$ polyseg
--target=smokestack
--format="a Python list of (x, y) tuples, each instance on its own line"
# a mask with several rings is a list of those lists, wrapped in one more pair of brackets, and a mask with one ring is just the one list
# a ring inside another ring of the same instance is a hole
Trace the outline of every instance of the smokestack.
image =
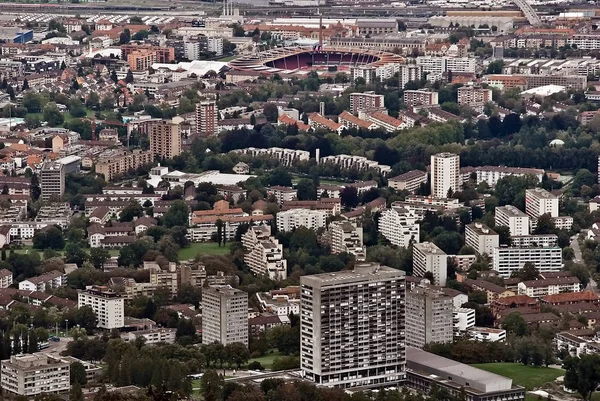
[(322, 31), (323, 27), (323, 23), (322, 21), (323, 19), (319, 9), (319, 49), (321, 50), (323, 47), (323, 33)]
[(323, 116), (325, 116), (325, 102), (320, 102), (320, 114)]
[(319, 164), (320, 154), (320, 150), (318, 147), (315, 152), (315, 155), (316, 163)]

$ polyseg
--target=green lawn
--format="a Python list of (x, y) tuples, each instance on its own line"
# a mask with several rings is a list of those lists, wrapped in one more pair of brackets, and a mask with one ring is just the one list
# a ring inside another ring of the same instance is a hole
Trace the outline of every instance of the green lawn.
[(230, 56), (218, 59), (217, 61), (223, 62), (227, 62), (231, 61), (236, 58), (240, 56), (237, 55), (234, 55)]
[(250, 363), (256, 361), (260, 362), (263, 367), (268, 370), (272, 369), (273, 360), (277, 357), (283, 356), (282, 355), (279, 351), (275, 350), (272, 350), (264, 356), (258, 358), (250, 359), (248, 363)]
[(558, 377), (564, 375), (564, 370), (551, 368), (541, 367), (525, 366), (519, 363), (489, 363), (485, 364), (475, 364), (474, 366), (487, 371), (511, 378), (515, 384), (523, 386), (528, 390), (532, 390), (546, 383), (554, 380)]
[(202, 243), (193, 243), (189, 246), (185, 248), (180, 249), (178, 256), (179, 260), (185, 260), (192, 259), (199, 254), (204, 255), (224, 255), (229, 254), (229, 245), (219, 247), (217, 243), (211, 242), (204, 242)]
[[(29, 253), (32, 251), (38, 252), (41, 255), (43, 255), (44, 250), (39, 250), (35, 249), (34, 250), (32, 246), (22, 246), (21, 249), (15, 249), (16, 254), (17, 253), (24, 254)], [(119, 256), (120, 250), (118, 249), (108, 249), (109, 253), (111, 257), (114, 256)], [(64, 255), (64, 250), (57, 250), (54, 252), (56, 252), (61, 255)], [(89, 253), (89, 249), (86, 248), (85, 251)]]

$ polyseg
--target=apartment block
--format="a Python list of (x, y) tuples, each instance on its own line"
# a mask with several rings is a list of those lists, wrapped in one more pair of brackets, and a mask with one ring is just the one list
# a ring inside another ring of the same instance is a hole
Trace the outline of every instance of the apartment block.
[(172, 159), (172, 158), (181, 154), (182, 150), (182, 134), (180, 125), (175, 123), (170, 120), (161, 120), (160, 122), (151, 126), (149, 134), (150, 146), (150, 151), (153, 155), (157, 155), (162, 158)]
[(396, 190), (397, 191), (401, 191), (405, 190), (409, 192), (413, 193), (419, 189), (423, 185), (427, 183), (427, 172), (420, 170), (413, 170), (395, 177), (390, 178), (388, 181), (388, 186)]
[(320, 210), (298, 209), (290, 209), (288, 210), (279, 212), (276, 216), (276, 222), (278, 231), (283, 232), (292, 231), (300, 227), (308, 228), (316, 231), (320, 228), (326, 226), (326, 213)]
[(423, 243), (417, 243), (413, 244), (413, 274), (418, 277), (425, 277), (425, 273), (431, 273), (433, 276), (433, 284), (440, 286), (445, 286), (447, 278), (447, 260), (448, 256), (436, 245), (430, 242), (425, 242)]
[(408, 346), (421, 348), (428, 343), (452, 343), (454, 334), (453, 331), (453, 298), (434, 288), (421, 286), (417, 286), (406, 293), (406, 345)]
[(283, 258), (283, 246), (279, 243), (277, 239), (271, 236), (271, 231), (269, 226), (252, 226), (242, 237), (242, 243), (245, 250), (244, 262), (248, 265), (253, 273), (257, 275), (267, 275), (270, 279), (279, 281), (287, 279), (287, 260)]
[(454, 308), (453, 313), (453, 331), (455, 336), (462, 336), (470, 329), (475, 326), (475, 310), (470, 308), (464, 308)]
[(475, 250), (478, 254), (492, 256), (494, 247), (499, 247), (499, 235), (494, 231), (484, 224), (480, 223), (473, 223), (465, 226), (465, 245), (469, 246)]
[(468, 336), (472, 339), (478, 341), (501, 342), (506, 341), (506, 330), (502, 329), (483, 327), (472, 327), (468, 332)]
[(291, 187), (277, 186), (272, 186), (267, 188), (267, 197), (273, 197), (278, 205), (282, 205), (284, 202), (288, 202), (296, 199), (297, 191)]
[(423, 73), (428, 73), (427, 79), (433, 82), (442, 77), (443, 74), (449, 71), (456, 72), (466, 72), (475, 73), (477, 66), (477, 60), (474, 58), (444, 57), (426, 56), (422, 56), (416, 58), (416, 64), (422, 67)]
[(332, 254), (347, 253), (354, 255), (357, 261), (364, 261), (366, 258), (366, 249), (363, 243), (363, 229), (355, 223), (348, 221), (335, 221), (330, 223), (329, 228), (329, 232), (331, 239), (331, 250)]
[(0, 288), (6, 288), (10, 287), (13, 283), (13, 275), (11, 271), (7, 269), (1, 269), (0, 272)]
[(217, 133), (218, 123), (218, 109), (215, 101), (202, 101), (196, 105), (196, 134), (204, 136), (212, 136)]
[(475, 110), (483, 110), (484, 105), (492, 100), (492, 90), (474, 86), (465, 86), (458, 88), (457, 94), (458, 98), (458, 104), (468, 106)]
[(402, 385), (405, 379), (405, 272), (374, 263), (358, 263), (352, 271), (346, 270), (340, 272), (301, 276), (301, 368), (305, 378), (321, 385), (345, 388)]
[(249, 148), (232, 150), (231, 152), (244, 154), (253, 157), (264, 157), (278, 160), (283, 166), (291, 166), (296, 164), (297, 162), (308, 161), (310, 157), (310, 153), (307, 151), (276, 147), (268, 148), (255, 148), (251, 147)]
[(406, 124), (402, 121), (391, 116), (383, 112), (375, 111), (377, 112), (367, 113), (366, 120), (377, 125), (380, 128), (384, 130), (389, 133), (392, 133), (396, 131), (401, 130), (406, 128)]
[(143, 338), (145, 344), (153, 344), (164, 343), (171, 344), (175, 343), (176, 337), (176, 329), (172, 328), (157, 328), (153, 329), (141, 330), (130, 332), (125, 336), (128, 341), (134, 341), (138, 338)]
[(540, 273), (560, 271), (563, 267), (562, 260), (562, 249), (559, 247), (535, 247), (527, 248), (505, 247), (494, 248), (493, 259), (493, 269), (502, 277), (509, 278), (513, 272), (517, 271), (522, 268), (524, 264), (528, 262), (533, 264)]
[(62, 272), (56, 270), (49, 272), (45, 273), (38, 276), (32, 277), (19, 282), (19, 289), (23, 290), (45, 292), (49, 290), (60, 288), (66, 286), (67, 282), (67, 276)]
[(377, 124), (359, 118), (347, 111), (343, 111), (338, 117), (338, 122), (343, 125), (351, 129), (365, 129), (370, 130), (378, 128)]
[(40, 173), (40, 182), (41, 196), (42, 200), (47, 201), (52, 197), (57, 197), (59, 198), (63, 196), (65, 191), (65, 175), (64, 165), (57, 161), (48, 161), (43, 164)]
[(111, 181), (120, 175), (125, 174), (140, 167), (154, 162), (154, 156), (152, 152), (137, 149), (130, 152), (128, 151), (120, 151), (100, 158), (96, 163), (96, 174), (103, 174), (106, 181)]
[(460, 188), (460, 158), (458, 155), (450, 153), (442, 153), (431, 156), (431, 196), (439, 198), (447, 198), (449, 193), (458, 191)]
[(542, 279), (525, 281), (518, 283), (518, 295), (525, 295), (536, 298), (545, 296), (571, 292), (579, 292), (582, 290), (580, 281), (577, 277), (569, 276), (570, 277), (565, 277)]
[(504, 226), (509, 227), (510, 234), (512, 237), (517, 236), (528, 236), (530, 231), (530, 219), (528, 215), (512, 205), (505, 205), (507, 206), (495, 207), (495, 227)]
[(399, 78), (399, 85), (400, 89), (404, 88), (408, 82), (415, 81), (421, 81), (423, 74), (423, 67), (419, 65), (411, 64), (407, 64), (405, 65), (400, 65)]
[(350, 93), (350, 110), (353, 114), (357, 114), (359, 110), (379, 109), (385, 107), (384, 100), (384, 95), (379, 95), (372, 91), (361, 93)]
[(422, 90), (404, 90), (404, 103), (409, 106), (416, 105), (434, 105), (438, 104), (438, 94), (437, 92)]
[(248, 293), (234, 288), (229, 285), (222, 285), (205, 288), (203, 289), (202, 306), (202, 344), (209, 344), (218, 342), (224, 345), (239, 342), (248, 345)]
[(407, 248), (412, 243), (418, 243), (420, 236), (420, 227), (417, 215), (412, 211), (404, 207), (392, 205), (391, 209), (386, 209), (382, 211), (379, 221), (379, 232), (394, 245)]
[(142, 49), (138, 50), (135, 50), (128, 54), (127, 59), (127, 63), (131, 71), (146, 71), (151, 68), (151, 66), (157, 62), (156, 53), (148, 49)]
[(537, 246), (546, 247), (557, 246), (558, 240), (558, 236), (555, 234), (543, 234), (541, 235), (512, 236), (511, 237), (511, 245), (514, 247), (539, 247)]
[(65, 393), (69, 391), (70, 387), (70, 365), (68, 362), (45, 353), (39, 353), (14, 355), (9, 359), (1, 361), (1, 384), (2, 390), (9, 394), (32, 398), (39, 395), (51, 393)]
[(536, 219), (544, 214), (550, 214), (551, 217), (558, 217), (559, 211), (559, 200), (557, 196), (552, 194), (544, 189), (540, 188), (526, 189), (526, 208), (525, 213), (533, 219)]
[(478, 185), (483, 182), (486, 182), (490, 187), (494, 187), (500, 179), (509, 176), (515, 176), (519, 177), (530, 176), (535, 176), (537, 180), (541, 183), (544, 174), (544, 170), (538, 169), (514, 167), (498, 166), (478, 166), (476, 167), (465, 167), (460, 169), (463, 182), (468, 181), (474, 174), (476, 184)]
[(88, 306), (92, 308), (96, 315), (98, 320), (97, 326), (102, 329), (109, 330), (118, 329), (124, 326), (124, 298), (105, 287), (91, 286), (83, 290), (78, 293), (78, 307)]

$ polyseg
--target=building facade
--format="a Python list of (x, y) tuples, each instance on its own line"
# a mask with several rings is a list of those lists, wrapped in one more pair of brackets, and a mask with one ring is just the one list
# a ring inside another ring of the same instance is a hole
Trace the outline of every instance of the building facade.
[(432, 342), (437, 343), (451, 343), (453, 339), (453, 299), (439, 290), (433, 288), (421, 286), (417, 286), (406, 293), (406, 345), (421, 348), (425, 345)]
[(115, 329), (119, 329), (125, 325), (124, 320), (125, 313), (124, 310), (124, 298), (105, 287), (92, 286), (78, 293), (78, 308), (85, 306), (90, 306), (97, 316), (98, 321), (97, 326), (102, 329), (110, 330)]
[(64, 166), (62, 163), (55, 161), (48, 161), (43, 164), (40, 174), (40, 182), (41, 196), (42, 200), (46, 201), (53, 197), (57, 197), (59, 198), (63, 196), (65, 191), (65, 173)]
[(196, 105), (196, 133), (203, 136), (211, 136), (217, 134), (218, 122), (218, 109), (215, 101), (202, 101)]
[(290, 209), (278, 213), (276, 217), (277, 229), (282, 232), (292, 231), (299, 227), (305, 227), (316, 231), (318, 229), (326, 226), (326, 213), (320, 210), (298, 209)]
[(364, 387), (403, 384), (405, 377), (404, 310), (405, 272), (373, 263), (356, 264), (354, 270), (305, 276), (301, 277), (301, 368), (305, 377), (319, 385), (347, 388), (352, 387)]
[(150, 146), (150, 151), (153, 155), (157, 155), (162, 158), (170, 159), (181, 154), (182, 150), (182, 137), (180, 125), (168, 120), (161, 120), (160, 122), (151, 126), (149, 134)]
[(202, 344), (209, 344), (217, 342), (225, 345), (238, 342), (248, 346), (248, 293), (234, 288), (229, 285), (221, 285), (203, 289), (202, 306)]
[(433, 277), (433, 284), (445, 287), (447, 278), (447, 256), (436, 244), (429, 242), (413, 244), (413, 274), (418, 277), (425, 277), (425, 273), (431, 273)]
[(431, 196), (439, 198), (445, 198), (449, 197), (449, 192), (454, 192), (460, 189), (460, 159), (458, 155), (450, 153), (441, 153), (431, 156)]
[(513, 272), (517, 271), (522, 268), (525, 263), (532, 263), (540, 273), (549, 272), (561, 271), (563, 266), (562, 259), (562, 249), (557, 246), (555, 247), (531, 247), (527, 248), (505, 247), (500, 247), (494, 248), (493, 259), (493, 268), (502, 278), (509, 278)]
[(485, 224), (479, 223), (473, 223), (465, 226), (465, 245), (469, 246), (475, 250), (478, 254), (492, 256), (494, 247), (499, 247), (499, 235)]
[(379, 232), (394, 245), (402, 247), (408, 247), (412, 243), (416, 243), (419, 241), (420, 231), (420, 226), (418, 222), (418, 218), (414, 212), (404, 207), (394, 207), (382, 211), (379, 221)]
[(518, 236), (528, 236), (530, 231), (530, 220), (529, 216), (514, 206), (510, 205), (498, 207), (495, 208), (495, 227), (504, 226), (509, 228), (510, 235), (513, 237)]
[(50, 355), (43, 353), (34, 353), (32, 354), (26, 354), (14, 355), (9, 359), (1, 361), (1, 386), (3, 391), (13, 395), (19, 395), (32, 398), (38, 395), (52, 393), (65, 393), (69, 391), (70, 387), (70, 363)]

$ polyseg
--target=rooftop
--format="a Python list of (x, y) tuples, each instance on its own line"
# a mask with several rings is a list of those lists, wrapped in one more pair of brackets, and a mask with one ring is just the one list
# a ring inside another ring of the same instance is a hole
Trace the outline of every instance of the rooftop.
[(399, 270), (386, 266), (382, 266), (377, 263), (356, 263), (354, 270), (345, 270), (334, 273), (326, 273), (307, 276), (302, 276), (301, 281), (302, 285), (306, 285), (319, 288), (320, 287), (339, 284), (348, 284), (369, 281), (378, 281), (384, 279), (404, 279), (405, 275), (404, 271)]

